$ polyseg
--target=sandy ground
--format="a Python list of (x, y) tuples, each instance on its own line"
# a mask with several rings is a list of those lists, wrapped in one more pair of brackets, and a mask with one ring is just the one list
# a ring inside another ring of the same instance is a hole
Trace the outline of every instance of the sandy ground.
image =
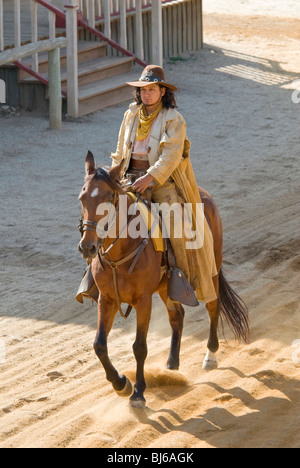
[[(292, 82), (300, 77), (299, 56), (299, 21), (287, 12), (287, 18), (261, 16), (239, 9), (236, 16), (209, 11), (205, 18), (205, 49), (181, 62), (165, 65), (169, 80), (179, 85), (178, 104), (187, 121), (189, 136), (192, 142), (192, 158), (198, 182), (213, 194), (221, 210), (225, 230), (224, 269), (233, 286), (249, 305), (251, 325), (251, 343), (247, 345), (235, 341), (227, 329), (226, 340), (221, 336), (218, 369), (206, 374), (201, 368), (208, 336), (208, 318), (203, 304), (197, 309), (187, 309), (182, 347), (180, 372), (166, 372), (165, 365), (169, 348), (170, 334), (166, 311), (158, 298), (154, 297), (153, 314), (148, 342), (146, 410), (133, 410), (113, 392), (92, 349), (96, 324), (96, 308), (88, 304), (81, 306), (74, 298), (84, 267), (84, 262), (77, 251), (79, 235), (76, 229), (80, 208), (77, 197), (83, 182), (85, 154), (88, 148), (93, 151), (99, 163), (109, 163), (109, 154), (115, 147), (119, 127), (126, 103), (84, 118), (80, 123), (64, 122), (62, 132), (49, 132), (47, 120), (28, 114), (0, 119), (1, 149), (1, 231), (0, 406), (0, 447), (299, 447), (300, 443), (300, 343), (299, 288), (300, 253), (299, 234), (299, 154), (300, 105), (292, 102)], [(118, 370), (134, 378), (135, 363), (131, 349), (135, 333), (135, 313), (126, 322), (117, 317), (109, 342), (110, 355)]]

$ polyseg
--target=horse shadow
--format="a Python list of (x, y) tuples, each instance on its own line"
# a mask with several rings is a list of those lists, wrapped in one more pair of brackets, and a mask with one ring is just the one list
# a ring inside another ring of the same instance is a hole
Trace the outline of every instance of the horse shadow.
[[(292, 431), (292, 435), (285, 435), (282, 429), (287, 426), (290, 416), (296, 409), (295, 404), (299, 402), (300, 392), (299, 386), (296, 381), (278, 372), (268, 371), (262, 371), (251, 375), (247, 375), (232, 367), (219, 369), (218, 371), (230, 371), (236, 374), (241, 379), (253, 379), (258, 383), (264, 384), (266, 388), (265, 393), (277, 391), (278, 395), (266, 396), (259, 398), (240, 387), (225, 388), (214, 382), (207, 381), (193, 385), (188, 389), (182, 390), (181, 397), (191, 392), (199, 385), (208, 386), (215, 390), (219, 395), (213, 399), (211, 407), (203, 413), (184, 420), (174, 409), (162, 408), (158, 410), (153, 410), (148, 407), (142, 410), (131, 410), (141, 424), (151, 427), (155, 432), (157, 437), (163, 436), (167, 446), (169, 434), (175, 433), (180, 447), (181, 433), (185, 444), (190, 440), (185, 436), (192, 436), (192, 447), (197, 446), (197, 439), (200, 447), (203, 443), (216, 448), (263, 448), (279, 446), (288, 437), (290, 446), (299, 446), (299, 435), (297, 431)], [(233, 414), (233, 409), (228, 409), (224, 406), (229, 402), (236, 403), (242, 408), (241, 415)], [(249, 431), (253, 438), (248, 437)], [(198, 406), (201, 407), (201, 400)]]

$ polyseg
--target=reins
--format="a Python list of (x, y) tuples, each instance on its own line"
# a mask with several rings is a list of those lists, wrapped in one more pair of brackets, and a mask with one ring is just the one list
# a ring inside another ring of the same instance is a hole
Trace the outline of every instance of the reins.
[[(120, 238), (125, 229), (127, 228), (131, 220), (136, 214), (136, 210), (140, 199), (140, 195), (138, 194), (134, 205), (133, 212), (130, 216), (126, 223), (117, 237), (112, 243), (105, 251), (106, 252), (101, 253), (101, 249), (103, 245), (103, 241), (101, 244), (98, 251), (98, 259), (103, 266), (103, 262), (111, 268), (113, 277), (113, 282), (115, 293), (116, 300), (118, 308), (120, 314), (124, 319), (128, 318), (132, 309), (132, 305), (129, 305), (125, 314), (123, 313), (118, 289), (117, 280), (117, 268), (127, 262), (133, 258), (133, 262), (132, 262), (128, 271), (128, 276), (132, 273), (135, 267), (139, 260), (142, 253), (148, 244), (150, 237), (151, 229), (148, 231), (147, 236), (141, 243), (134, 251), (124, 258), (117, 261), (111, 261), (106, 258), (107, 253), (110, 251)], [(97, 232), (97, 223), (87, 220), (82, 220), (81, 218), (78, 228), (83, 236), (83, 232), (89, 230)]]

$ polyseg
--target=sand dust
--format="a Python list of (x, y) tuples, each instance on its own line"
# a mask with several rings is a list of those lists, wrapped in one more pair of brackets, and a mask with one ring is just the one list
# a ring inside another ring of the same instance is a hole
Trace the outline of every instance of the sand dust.
[[(49, 132), (47, 120), (27, 113), (0, 119), (1, 147), (1, 180), (0, 193), (2, 210), (0, 252), (1, 261), (0, 376), (0, 447), (300, 447), (300, 333), (299, 298), (300, 243), (299, 204), (300, 104), (292, 103), (293, 82), (300, 78), (299, 55), (299, 22), (292, 14), (280, 19), (239, 9), (235, 16), (211, 11), (205, 16), (205, 50), (180, 61), (166, 64), (167, 76), (179, 87), (178, 104), (187, 122), (189, 136), (192, 142), (192, 159), (199, 183), (212, 193), (220, 208), (225, 230), (224, 269), (233, 286), (250, 307), (251, 342), (248, 346), (237, 342), (226, 328), (226, 341), (222, 336), (219, 354), (219, 369), (206, 373), (201, 368), (205, 355), (209, 324), (204, 305), (195, 309), (187, 308), (179, 373), (164, 370), (169, 348), (170, 334), (166, 311), (158, 297), (154, 297), (153, 313), (148, 342), (146, 410), (134, 410), (114, 393), (92, 349), (97, 319), (95, 306), (76, 304), (75, 295), (85, 265), (77, 250), (79, 235), (76, 229), (81, 211), (77, 198), (83, 182), (85, 154), (88, 148), (94, 152), (98, 163), (109, 163), (109, 154), (114, 148), (126, 103), (84, 118), (80, 123), (64, 121), (63, 132)], [(134, 379), (135, 363), (132, 350), (135, 334), (135, 313), (126, 322), (118, 316), (109, 340), (110, 357), (118, 369)]]

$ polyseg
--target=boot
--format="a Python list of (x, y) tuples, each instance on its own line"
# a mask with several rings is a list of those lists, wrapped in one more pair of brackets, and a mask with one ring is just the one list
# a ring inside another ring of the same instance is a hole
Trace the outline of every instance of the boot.
[(82, 280), (77, 292), (76, 296), (76, 300), (81, 303), (83, 303), (83, 298), (94, 300), (94, 301), (98, 303), (99, 291), (95, 283), (93, 278), (91, 269), (91, 265), (89, 265), (86, 269)]

